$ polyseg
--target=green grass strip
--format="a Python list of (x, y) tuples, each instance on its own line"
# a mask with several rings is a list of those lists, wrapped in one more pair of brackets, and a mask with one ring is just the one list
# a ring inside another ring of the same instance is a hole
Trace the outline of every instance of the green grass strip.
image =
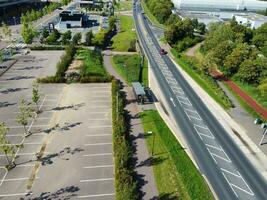
[(211, 97), (224, 108), (227, 109), (231, 108), (232, 106), (232, 105), (229, 99), (224, 93), (224, 95), (217, 93), (213, 88), (215, 87), (210, 84), (210, 80), (206, 80), (201, 77), (197, 72), (192, 69), (190, 65), (185, 62), (180, 58), (178, 56), (174, 49), (171, 50), (171, 51), (175, 59), (175, 60), (179, 65), (190, 77), (196, 81), (198, 85), (204, 89), (209, 95)]
[[(205, 181), (184, 150), (168, 127), (162, 119), (157, 111), (153, 110), (144, 111), (141, 115), (141, 118), (145, 132), (145, 136), (150, 155), (152, 155), (152, 148), (154, 155), (152, 161), (154, 176), (156, 180), (157, 187), (160, 195), (160, 199), (191, 199), (206, 200), (213, 199), (213, 196), (207, 185)], [(154, 149), (153, 148), (153, 138), (155, 134)], [(147, 131), (152, 131), (152, 134), (148, 134)]]

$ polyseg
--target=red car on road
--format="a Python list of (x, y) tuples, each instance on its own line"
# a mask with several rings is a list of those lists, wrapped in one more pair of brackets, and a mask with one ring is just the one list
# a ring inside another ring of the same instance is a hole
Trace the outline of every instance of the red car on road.
[(160, 55), (166, 55), (167, 54), (167, 50), (166, 52), (165, 50), (161, 48), (160, 51)]

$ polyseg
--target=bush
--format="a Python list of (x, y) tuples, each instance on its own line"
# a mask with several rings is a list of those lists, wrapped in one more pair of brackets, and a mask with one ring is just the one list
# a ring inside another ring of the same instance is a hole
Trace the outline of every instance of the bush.
[(193, 46), (203, 40), (201, 37), (197, 37), (191, 38), (192, 37), (187, 37), (183, 39), (182, 40), (177, 42), (175, 45), (175, 47), (176, 51), (180, 53), (181, 52)]
[[(119, 84), (117, 80), (112, 80), (112, 108), (113, 130), (113, 148), (115, 164), (115, 180), (116, 200), (126, 200), (124, 199), (132, 200), (138, 200), (137, 187), (137, 183), (134, 177), (134, 164), (132, 159), (133, 157), (133, 153), (131, 143), (130, 144), (129, 132), (127, 129), (127, 122), (125, 118), (125, 113), (124, 109), (125, 103), (123, 97)], [(118, 98), (116, 97), (118, 93)]]
[(33, 50), (64, 50), (65, 48), (65, 46), (30, 46), (30, 49)]

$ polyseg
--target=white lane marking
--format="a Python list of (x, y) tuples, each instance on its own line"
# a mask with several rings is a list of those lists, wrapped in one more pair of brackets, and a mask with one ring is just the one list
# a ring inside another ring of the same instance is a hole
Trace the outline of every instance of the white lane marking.
[[(209, 149), (210, 148), (207, 148), (212, 157), (214, 156), (223, 160), (229, 163), (231, 163), (231, 160), (228, 160), (228, 158), (223, 158), (223, 157), (211, 152)], [(215, 159), (215, 158), (214, 157), (214, 159)], [(217, 165), (217, 162), (216, 163)]]
[(171, 101), (174, 107), (176, 107), (176, 103), (175, 105), (174, 101), (172, 97), (170, 97), (170, 101)]
[(25, 165), (20, 164), (15, 167), (32, 167), (36, 165), (30, 164), (23, 164)]
[(116, 193), (111, 193), (109, 194), (103, 194), (89, 195), (78, 196), (78, 198), (92, 198), (96, 197), (109, 196), (114, 196), (115, 194)]
[(238, 178), (242, 179), (243, 183), (245, 184), (249, 191), (248, 193), (248, 191), (237, 186), (231, 183), (233, 186), (243, 191), (244, 192), (253, 196), (254, 194), (253, 192), (248, 185), (244, 179), (239, 172), (238, 170), (237, 173), (239, 174), (236, 174), (227, 170), (223, 168), (220, 168), (221, 170), (225, 172)]
[(87, 128), (109, 128), (113, 126), (110, 125), (104, 125), (106, 126), (102, 125), (104, 126), (98, 125), (100, 126), (90, 126)]
[(223, 168), (220, 168), (221, 170), (232, 175), (237, 177), (240, 178), (241, 176), (227, 170)]
[(218, 164), (216, 160), (212, 155), (212, 154), (208, 148), (207, 149), (215, 163)]
[(84, 136), (89, 137), (96, 137), (101, 136), (99, 137), (104, 136), (109, 136), (113, 134), (91, 134), (93, 135), (88, 134)]
[(111, 145), (113, 143), (93, 143), (91, 144), (83, 144), (86, 146), (93, 146), (106, 145)]
[(82, 155), (85, 157), (90, 157), (101, 156), (112, 155), (112, 153), (104, 153), (100, 154), (92, 154)]
[[(25, 178), (27, 177), (23, 178), (17, 178), (9, 179), (5, 179), (4, 182), (16, 181), (29, 180), (29, 177)], [(39, 179), (39, 177), (37, 177), (34, 179)]]
[(114, 178), (104, 178), (102, 179), (90, 179), (80, 180), (81, 184), (83, 182), (93, 182), (106, 181), (114, 180)]
[(212, 148), (217, 150), (222, 151), (222, 148), (220, 147), (218, 147), (208, 144), (205, 143), (205, 145)]
[(90, 169), (103, 168), (109, 168), (115, 166), (113, 165), (100, 165), (98, 166), (87, 166), (82, 168), (86, 169)]
[(236, 192), (232, 186), (232, 185), (229, 181), (224, 173), (222, 172), (223, 175), (227, 182), (230, 186), (232, 190), (238, 199), (238, 196)]
[(0, 197), (6, 197), (19, 196), (23, 196), (27, 194), (28, 193), (15, 193), (17, 194), (13, 193), (15, 194), (6, 194), (0, 195)]
[(215, 139), (215, 138), (209, 130), (210, 129), (205, 129), (209, 132), (207, 133), (210, 133), (210, 135), (208, 135), (199, 131), (199, 130), (195, 127), (199, 125), (194, 124), (194, 128), (198, 134), (201, 138), (202, 139), (203, 139), (200, 135), (211, 138), (211, 139)]

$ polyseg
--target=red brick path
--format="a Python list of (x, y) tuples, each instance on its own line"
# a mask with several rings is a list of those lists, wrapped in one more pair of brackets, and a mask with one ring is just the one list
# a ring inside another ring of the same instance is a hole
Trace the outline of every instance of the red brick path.
[(216, 70), (211, 70), (210, 73), (211, 73), (213, 77), (219, 78), (223, 81), (238, 95), (244, 100), (245, 100), (247, 104), (251, 107), (260, 115), (265, 119), (267, 119), (267, 110), (260, 105), (252, 98), (240, 88), (233, 82), (230, 80), (224, 77), (222, 73)]

